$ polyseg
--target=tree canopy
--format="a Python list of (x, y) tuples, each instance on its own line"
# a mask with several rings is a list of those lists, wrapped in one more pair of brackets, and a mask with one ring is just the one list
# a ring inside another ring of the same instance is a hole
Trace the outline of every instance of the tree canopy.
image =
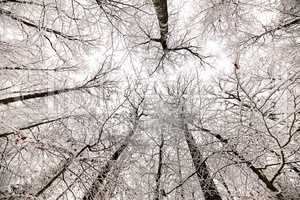
[(174, 1), (158, 0), (0, 0), (0, 200), (42, 199), (57, 200), (138, 200), (142, 199), (165, 200), (171, 199), (178, 200), (300, 200), (300, 0), (216, 0), (204, 1), (178, 0)]

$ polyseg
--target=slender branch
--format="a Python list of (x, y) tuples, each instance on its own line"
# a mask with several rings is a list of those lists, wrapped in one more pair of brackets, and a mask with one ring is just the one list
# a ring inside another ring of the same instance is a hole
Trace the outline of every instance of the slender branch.
[[(17, 127), (17, 131), (26, 130), (36, 127), (46, 124), (50, 123), (64, 119), (66, 119), (70, 117), (71, 116), (66, 116), (68, 117), (61, 117), (54, 119), (48, 120), (44, 120), (40, 122), (31, 124), (24, 127), (18, 128)], [(12, 135), (16, 133), (16, 131), (10, 131), (12, 132), (8, 132), (0, 134), (0, 138), (2, 137), (6, 137)]]
[(22, 17), (20, 17), (16, 15), (10, 11), (0, 8), (0, 15), (5, 15), (16, 21), (21, 23), (29, 27), (39, 30), (43, 30), (49, 33), (52, 33), (56, 35), (57, 36), (59, 36), (69, 40), (82, 41), (78, 36), (74, 36), (66, 34), (57, 30), (46, 27), (41, 26), (37, 25), (29, 20)]

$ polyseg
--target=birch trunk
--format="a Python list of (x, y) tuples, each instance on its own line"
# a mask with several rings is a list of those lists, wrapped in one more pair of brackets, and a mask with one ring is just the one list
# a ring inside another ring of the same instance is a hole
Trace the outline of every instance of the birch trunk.
[(121, 145), (113, 154), (103, 167), (100, 169), (98, 174), (92, 185), (89, 190), (90, 191), (87, 191), (83, 198), (83, 200), (94, 200), (98, 199), (99, 194), (101, 197), (101, 186), (105, 180), (112, 168), (123, 152), (127, 147), (131, 138), (134, 134), (137, 127), (137, 124), (138, 118), (136, 118), (135, 121), (133, 129), (131, 130), (130, 131)]
[(160, 30), (160, 37), (161, 35), (160, 42), (161, 44), (163, 49), (166, 50), (168, 49), (167, 43), (168, 25), (168, 11), (167, 0), (152, 0), (156, 13), (159, 24)]
[[(197, 174), (198, 178), (205, 200), (222, 200), (222, 199), (214, 182), (211, 176), (207, 165), (203, 158), (203, 157), (200, 150), (196, 144), (195, 140), (191, 133), (189, 132), (187, 122), (186, 124), (185, 119), (183, 113), (181, 113), (180, 117), (182, 121), (182, 128), (184, 132), (186, 142), (187, 142), (188, 146)], [(181, 110), (184, 111), (184, 109)]]
[(158, 200), (162, 199), (160, 198), (161, 196), (160, 192), (161, 186), (160, 188), (161, 183), (162, 169), (163, 162), (162, 164), (163, 156), (163, 149), (162, 151), (164, 144), (163, 134), (161, 137), (161, 142), (159, 146), (159, 152), (158, 167), (156, 177), (156, 186), (154, 196), (154, 200)]

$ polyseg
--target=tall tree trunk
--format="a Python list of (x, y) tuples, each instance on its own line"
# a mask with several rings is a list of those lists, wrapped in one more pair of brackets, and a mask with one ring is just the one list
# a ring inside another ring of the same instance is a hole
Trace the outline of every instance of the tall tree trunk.
[(102, 192), (101, 190), (101, 186), (105, 180), (112, 168), (115, 163), (119, 158), (122, 153), (126, 148), (128, 145), (131, 138), (134, 134), (137, 126), (137, 122), (138, 118), (136, 118), (135, 121), (133, 129), (131, 130), (130, 131), (121, 145), (112, 155), (110, 158), (102, 168), (100, 169), (98, 174), (92, 185), (89, 190), (90, 191), (87, 191), (83, 198), (83, 200), (97, 200), (97, 196)]
[(167, 0), (152, 0), (156, 13), (159, 24), (160, 30), (160, 42), (164, 51), (168, 49), (167, 43), (168, 25), (168, 11)]
[[(267, 177), (264, 173), (254, 166), (253, 165), (253, 164), (241, 155), (240, 156), (239, 152), (232, 148), (231, 147), (230, 152), (238, 158), (241, 162), (246, 164), (247, 168), (248, 166), (252, 172), (265, 184), (268, 189), (277, 194), (276, 195), (278, 199), (284, 199), (282, 195), (277, 193), (280, 192), (279, 191)], [(213, 133), (213, 132), (207, 129), (203, 128), (201, 128), (201, 130), (208, 133), (213, 136), (217, 139), (222, 143), (227, 145), (228, 143), (228, 139), (223, 138), (221, 135)]]
[(85, 150), (89, 148), (90, 145), (86, 145), (78, 151), (74, 157), (72, 157), (68, 158), (65, 162), (50, 180), (48, 180), (46, 184), (42, 186), (42, 187), (39, 191), (35, 193), (35, 196), (38, 197), (44, 193), (59, 177), (61, 177), (72, 163), (74, 159), (79, 157)]
[[(189, 132), (187, 123), (185, 122), (185, 118), (183, 114), (181, 112), (180, 117), (182, 121), (182, 127), (184, 131), (185, 139), (188, 145), (189, 150), (194, 164), (202, 191), (204, 195), (205, 200), (222, 200), (222, 199), (214, 182), (211, 176), (210, 175), (208, 167), (202, 156), (201, 152), (196, 144), (195, 140), (191, 133)], [(181, 111), (184, 111), (183, 107)]]
[(84, 88), (82, 87), (75, 87), (73, 88), (67, 88), (54, 90), (50, 91), (46, 91), (34, 93), (17, 96), (13, 97), (9, 97), (2, 99), (0, 99), (0, 104), (7, 104), (5, 105), (12, 103), (20, 101), (28, 100), (38, 98), (44, 97), (48, 97), (57, 95), (65, 93), (72, 91), (74, 91), (79, 90)]
[[(160, 186), (161, 182), (162, 168), (163, 162), (162, 164), (163, 154), (163, 149), (162, 151), (164, 144), (164, 139), (162, 134), (161, 136), (161, 142), (159, 146), (159, 153), (158, 164), (158, 168), (155, 181), (156, 181), (156, 186), (154, 196), (154, 200), (160, 200), (161, 195), (165, 195), (163, 194), (161, 194), (161, 190)], [(163, 189), (162, 191), (164, 191)]]

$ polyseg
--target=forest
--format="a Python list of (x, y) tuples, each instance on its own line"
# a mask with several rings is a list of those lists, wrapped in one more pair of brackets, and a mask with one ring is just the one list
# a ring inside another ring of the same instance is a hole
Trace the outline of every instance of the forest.
[(300, 200), (300, 0), (0, 0), (0, 200)]

